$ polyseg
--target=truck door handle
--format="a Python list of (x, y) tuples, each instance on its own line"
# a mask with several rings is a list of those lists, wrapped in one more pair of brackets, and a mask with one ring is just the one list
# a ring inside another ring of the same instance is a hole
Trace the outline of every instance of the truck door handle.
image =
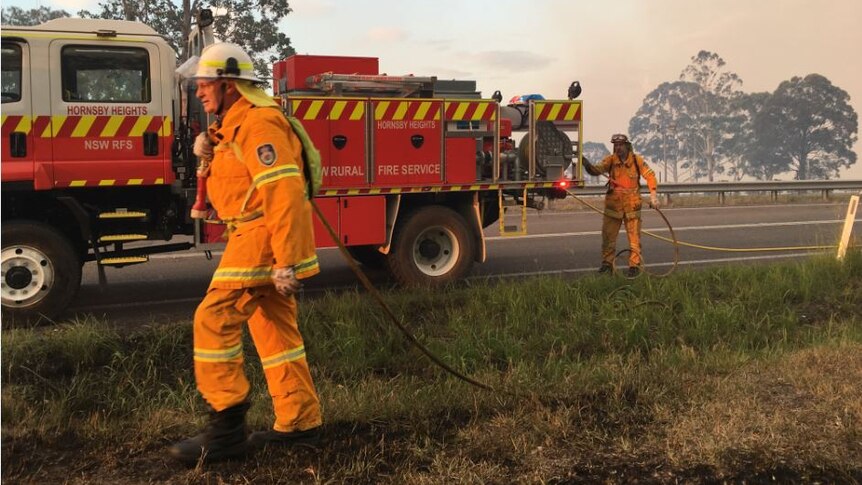
[(143, 135), (143, 147), (145, 156), (153, 156), (158, 155), (158, 132), (144, 132)]
[(11, 157), (17, 157), (19, 158), (26, 157), (27, 153), (26, 140), (26, 133), (22, 132), (11, 132), (10, 135), (10, 153)]

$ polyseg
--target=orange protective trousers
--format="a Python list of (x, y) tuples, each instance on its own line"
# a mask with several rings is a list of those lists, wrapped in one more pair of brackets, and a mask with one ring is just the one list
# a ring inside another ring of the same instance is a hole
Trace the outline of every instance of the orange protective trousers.
[(616, 242), (621, 225), (624, 221), (630, 247), (629, 267), (641, 266), (641, 244), (640, 240), (641, 222), (641, 212), (642, 200), (638, 189), (623, 189), (617, 188), (612, 190), (606, 195), (602, 231), (602, 262), (613, 265), (616, 253)]
[(319, 426), (322, 422), (318, 397), (314, 387), (305, 355), (303, 340), (297, 325), (297, 304), (295, 298), (282, 296), (270, 285), (257, 287), (233, 289), (210, 288), (195, 314), (194, 328), (195, 373), (198, 389), (213, 410), (220, 411), (240, 403), (246, 399), (250, 385), (243, 371), (242, 324), (248, 322), (249, 330), (262, 363), (276, 418), (274, 429), (281, 432), (302, 431)]

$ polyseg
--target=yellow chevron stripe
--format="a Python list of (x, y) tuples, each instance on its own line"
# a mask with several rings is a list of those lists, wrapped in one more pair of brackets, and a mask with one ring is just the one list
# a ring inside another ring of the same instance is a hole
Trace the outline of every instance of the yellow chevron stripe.
[(357, 102), (352, 114), (349, 119), (353, 121), (361, 119), (364, 115), (365, 111), (364, 112), (365, 103), (360, 101), (361, 102)]
[(103, 179), (105, 180), (100, 180), (98, 185), (101, 186), (113, 186), (115, 182), (115, 180), (113, 179)]
[(152, 115), (142, 115), (144, 116), (139, 116), (136, 122), (130, 131), (129, 134), (130, 137), (138, 137), (142, 135), (149, 125), (153, 117)]
[(87, 135), (90, 128), (95, 121), (96, 117), (94, 116), (82, 116), (75, 128), (71, 136), (74, 138), (82, 137)]
[(143, 179), (129, 179), (127, 183), (127, 185), (140, 185), (143, 183)]
[(298, 110), (302, 104), (302, 100), (293, 100), (292, 103), (291, 113), (295, 114)]
[(576, 104), (573, 104), (569, 105), (568, 109), (564, 117), (564, 120), (570, 121), (575, 119), (575, 115), (577, 114), (578, 109), (578, 105)]
[(373, 188), (375, 189), (370, 189), (369, 194), (376, 194), (374, 195), (381, 193), (381, 189), (377, 188)]
[(403, 120), (406, 113), (411, 103), (409, 102), (403, 101), (399, 103), (399, 104), (393, 117), (393, 120)]
[(29, 134), (31, 130), (32, 126), (32, 119), (28, 116), (23, 116), (14, 131), (17, 132), (23, 132)]
[(317, 117), (324, 104), (324, 100), (315, 100), (311, 102), (311, 105), (304, 117), (305, 120), (312, 120), (317, 119)]
[(102, 137), (114, 137), (125, 118), (124, 116), (111, 116), (108, 122), (103, 129), (99, 136)]
[(3, 114), (1, 115), (0, 116), (0, 125), (1, 127), (5, 123), (8, 116), (9, 115)]
[(559, 103), (555, 103), (551, 105), (550, 113), (549, 111), (548, 118), (550, 120), (556, 120), (559, 113), (563, 105)]
[(61, 129), (66, 119), (66, 115), (58, 115), (53, 117), (52, 115), (50, 123), (46, 127), (40, 137), (51, 138), (57, 135)]
[(164, 184), (164, 179), (162, 178), (158, 178), (155, 180), (155, 184)]
[(453, 120), (463, 120), (464, 116), (465, 113), (469, 105), (469, 103), (458, 103), (458, 108), (457, 106), (456, 110), (453, 115)]
[(164, 117), (162, 126), (159, 135), (163, 137), (172, 135), (172, 131), (171, 118), (169, 117)]
[(69, 186), (72, 187), (81, 187), (85, 186), (87, 181), (85, 180), (75, 180), (71, 181)]
[(375, 111), (375, 120), (379, 120), (383, 118), (389, 106), (390, 102), (388, 101), (382, 101), (377, 104)]
[(422, 102), (414, 116), (413, 120), (424, 120), (426, 115), (432, 104), (431, 102)]
[(473, 115), (472, 119), (475, 120), (481, 120), (485, 112), (490, 105), (489, 103), (479, 103)]
[(328, 119), (333, 120), (339, 120), (345, 107), (346, 107), (347, 103), (346, 101), (336, 101), (333, 106)]
[(543, 111), (546, 106), (546, 104), (535, 104), (534, 109), (534, 119), (537, 120), (541, 119), (540, 117)]

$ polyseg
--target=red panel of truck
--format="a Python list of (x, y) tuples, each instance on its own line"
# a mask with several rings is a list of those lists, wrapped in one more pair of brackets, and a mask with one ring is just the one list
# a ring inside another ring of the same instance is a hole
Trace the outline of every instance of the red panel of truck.
[(360, 187), (368, 185), (366, 153), (366, 100), (359, 98), (353, 99), (301, 98), (290, 100), (292, 114), (301, 120), (321, 154), (324, 187)]
[(373, 133), (374, 137), (373, 160), (373, 176), (375, 184), (384, 185), (410, 185), (442, 182), (442, 101), (420, 100), (394, 100), (373, 100), (370, 104), (373, 111)]
[[(170, 168), (170, 139), (172, 131), (170, 118), (162, 116), (140, 115), (130, 115), (82, 116), (54, 116), (38, 136), (52, 140), (54, 158), (54, 186), (59, 187), (83, 187), (170, 184), (175, 176)], [(145, 154), (145, 137), (154, 137), (156, 150)]]
[(341, 232), (340, 237), (344, 245), (357, 245), (380, 244), (385, 243), (386, 233), (386, 215), (385, 196), (372, 196), (368, 197), (346, 197), (340, 198), (340, 212), (339, 216)]
[(476, 140), (472, 138), (448, 138), (445, 140), (446, 146), (446, 182), (450, 184), (469, 183), (473, 183), (477, 180)]
[[(338, 216), (339, 208), (339, 198), (315, 198), (314, 201), (323, 214), (327, 221), (335, 232), (339, 232)], [(336, 242), (332, 239), (329, 233), (319, 219), (315, 211), (313, 218), (313, 228), (316, 248), (324, 248), (337, 246)]]
[[(278, 67), (276, 74), (281, 74), (286, 81), (285, 86), (287, 90), (297, 90), (308, 89), (306, 82), (307, 78), (312, 75), (325, 73), (379, 75), (379, 58), (371, 57), (332, 56), (300, 55), (294, 55), (285, 60), (283, 65)], [(277, 86), (279, 77), (276, 77)]]

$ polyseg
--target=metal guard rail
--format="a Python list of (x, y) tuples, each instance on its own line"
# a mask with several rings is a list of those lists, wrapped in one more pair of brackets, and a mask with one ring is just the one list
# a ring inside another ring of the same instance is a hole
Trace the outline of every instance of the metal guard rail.
[[(774, 199), (778, 192), (797, 191), (822, 191), (824, 198), (828, 197), (828, 193), (835, 190), (862, 190), (862, 180), (822, 180), (818, 181), (782, 181), (733, 182), (685, 183), (673, 183), (659, 184), (659, 194), (703, 193), (719, 193), (720, 198), (724, 199), (724, 193), (731, 192), (772, 192)], [(582, 188), (573, 190), (579, 195), (602, 195), (606, 193), (607, 189), (605, 185), (588, 185)], [(642, 189), (646, 190), (645, 184)]]

